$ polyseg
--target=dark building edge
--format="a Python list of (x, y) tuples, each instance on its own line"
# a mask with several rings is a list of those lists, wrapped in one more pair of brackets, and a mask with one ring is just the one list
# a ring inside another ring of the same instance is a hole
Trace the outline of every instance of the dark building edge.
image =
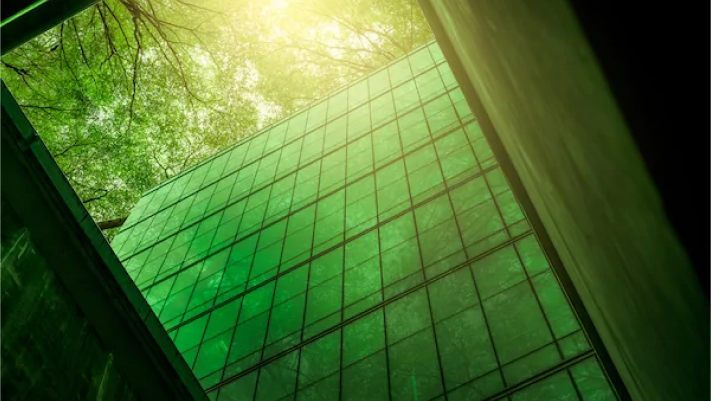
[[(2, 35), (0, 35), (0, 50), (3, 55), (68, 19), (91, 6), (99, 2), (99, 0), (47, 0), (18, 18), (7, 23), (2, 29)], [(6, 20), (25, 10), (38, 2), (37, 0), (12, 0), (2, 2), (2, 21)]]
[(533, 231), (558, 278), (584, 329), (616, 393), (621, 400), (632, 400), (586, 309), (565, 268), (523, 184), (488, 115), (466, 73), (440, 21), (428, 0), (418, 0), (423, 12), (450, 67), (469, 105), (477, 119), (482, 131), (502, 169), (514, 194), (519, 202), (530, 224)]
[[(691, 260), (705, 294), (709, 297), (709, 232), (705, 225), (709, 221), (708, 162), (709, 137), (707, 85), (708, 63), (705, 44), (702, 56), (696, 37), (707, 39), (706, 32), (696, 34), (696, 29), (707, 26), (707, 21), (694, 21), (694, 14), (708, 16), (708, 3), (703, 13), (696, 13), (693, 7), (659, 6), (648, 6), (609, 0), (568, 0), (606, 78), (651, 177), (661, 197), (667, 217)], [(697, 68), (704, 68), (703, 73), (695, 74)], [(695, 60), (695, 56), (703, 57), (703, 61)], [(698, 101), (698, 95), (704, 96), (702, 101)]]
[(116, 368), (130, 384), (139, 399), (164, 400), (207, 400), (207, 396), (161, 325), (113, 252), (106, 240), (6, 87), (3, 82), (2, 87), (2, 192), (5, 199), (17, 213), (32, 235), (37, 248), (74, 299), (82, 312), (93, 327), (108, 351), (114, 354)]

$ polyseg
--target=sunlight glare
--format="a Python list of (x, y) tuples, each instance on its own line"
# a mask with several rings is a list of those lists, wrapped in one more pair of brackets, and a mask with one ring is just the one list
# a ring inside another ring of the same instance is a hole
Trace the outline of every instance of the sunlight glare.
[(272, 0), (271, 7), (271, 8), (276, 9), (283, 9), (287, 7), (288, 5), (287, 1), (285, 0)]

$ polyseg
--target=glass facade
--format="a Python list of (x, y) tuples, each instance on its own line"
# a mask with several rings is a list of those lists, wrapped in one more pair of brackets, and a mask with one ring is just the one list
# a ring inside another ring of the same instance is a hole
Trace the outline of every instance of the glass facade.
[(300, 112), (256, 134), (145, 194), (111, 245), (213, 400), (284, 400), (610, 400), (617, 399), (580, 324), (477, 124), (437, 44), (433, 42)]

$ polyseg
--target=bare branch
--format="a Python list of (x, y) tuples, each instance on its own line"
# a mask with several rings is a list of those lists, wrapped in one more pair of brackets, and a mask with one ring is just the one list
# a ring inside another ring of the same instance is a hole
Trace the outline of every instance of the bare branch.
[(97, 191), (101, 192), (100, 194), (86, 199), (82, 199), (82, 204), (87, 204), (94, 201), (99, 200), (103, 198), (109, 194), (109, 191), (105, 189), (98, 189)]
[(196, 4), (185, 2), (187, 1), (179, 0), (175, 0), (179, 3), (184, 5), (188, 7), (197, 9), (214, 13), (220, 15), (225, 15), (224, 13), (219, 11), (208, 8)]
[(2, 60), (2, 64), (16, 73), (21, 76), (30, 75), (29, 71), (25, 69), (12, 65)]
[(64, 38), (63, 34), (64, 32), (64, 28), (66, 21), (60, 25), (60, 43), (59, 41), (61, 56), (65, 64), (69, 70), (79, 88), (81, 84), (77, 76), (67, 58), (64, 45)]
[(73, 109), (58, 108), (60, 107), (52, 106), (45, 106), (26, 104), (20, 104), (18, 105), (22, 108), (26, 108), (42, 110), (49, 110), (63, 112), (71, 112), (72, 110)]
[[(28, 77), (35, 78), (28, 71), (22, 68), (9, 64), (2, 60), (2, 64), (18, 75), (25, 85), (28, 88), (36, 95), (40, 98), (46, 101), (51, 101), (39, 91), (31, 85), (27, 79)], [(37, 79), (34, 80), (37, 81)]]
[(152, 158), (153, 158), (156, 163), (163, 171), (164, 177), (166, 179), (168, 179), (173, 175), (169, 173), (167, 168), (162, 164), (158, 158), (155, 153), (155, 152), (154, 148), (151, 153)]
[(115, 55), (117, 55), (117, 51), (111, 36), (110, 28), (107, 22), (103, 12), (100, 5), (97, 4), (95, 7), (97, 9), (100, 16), (102, 26), (108, 49), (107, 54), (108, 52), (107, 58), (100, 64), (100, 68), (107, 62)]
[(82, 142), (78, 139), (75, 139), (73, 143), (62, 150), (58, 152), (53, 154), (53, 158), (58, 158), (63, 156), (65, 155), (70, 151), (77, 148), (95, 145), (98, 142)]
[(71, 19), (70, 21), (72, 25), (77, 43), (81, 53), (82, 57), (83, 60), (87, 67), (91, 68), (91, 66), (86, 56), (84, 48), (77, 29), (76, 24), (74, 19)]
[(97, 223), (98, 227), (102, 230), (106, 230), (114, 228), (120, 227), (124, 224), (127, 219), (127, 216), (125, 216), (120, 218), (111, 220), (103, 221)]
[(132, 87), (131, 98), (129, 106), (129, 119), (127, 127), (127, 133), (130, 128), (133, 120), (134, 114), (134, 106), (138, 80), (138, 72), (139, 64), (138, 62), (142, 47), (141, 46), (140, 34), (135, 15), (133, 19), (134, 27), (134, 36), (136, 43), (136, 51), (133, 62), (133, 68)]
[(106, 2), (102, 2), (102, 4), (109, 12), (113, 18), (116, 22), (120, 30), (128, 48), (132, 47), (129, 43), (128, 37), (120, 21), (117, 17), (113, 10), (111, 8)]

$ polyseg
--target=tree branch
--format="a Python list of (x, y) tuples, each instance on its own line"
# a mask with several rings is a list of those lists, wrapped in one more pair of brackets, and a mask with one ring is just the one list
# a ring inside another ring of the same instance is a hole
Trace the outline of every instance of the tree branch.
[(30, 74), (27, 70), (10, 64), (2, 60), (2, 64), (16, 73), (21, 76), (30, 75)]
[(109, 191), (105, 189), (98, 189), (97, 191), (101, 192), (101, 194), (86, 199), (82, 199), (82, 204), (87, 204), (94, 201), (99, 200), (103, 198), (109, 194)]
[(125, 216), (120, 218), (111, 220), (103, 221), (97, 223), (98, 227), (102, 230), (106, 230), (114, 228), (120, 227), (124, 224), (127, 219), (127, 216)]
[(130, 128), (134, 117), (134, 106), (137, 87), (139, 62), (138, 62), (141, 51), (141, 47), (140, 34), (135, 15), (133, 19), (134, 27), (134, 38), (136, 42), (136, 51), (133, 62), (133, 68), (132, 87), (131, 98), (129, 106), (129, 119), (127, 127), (127, 133)]

